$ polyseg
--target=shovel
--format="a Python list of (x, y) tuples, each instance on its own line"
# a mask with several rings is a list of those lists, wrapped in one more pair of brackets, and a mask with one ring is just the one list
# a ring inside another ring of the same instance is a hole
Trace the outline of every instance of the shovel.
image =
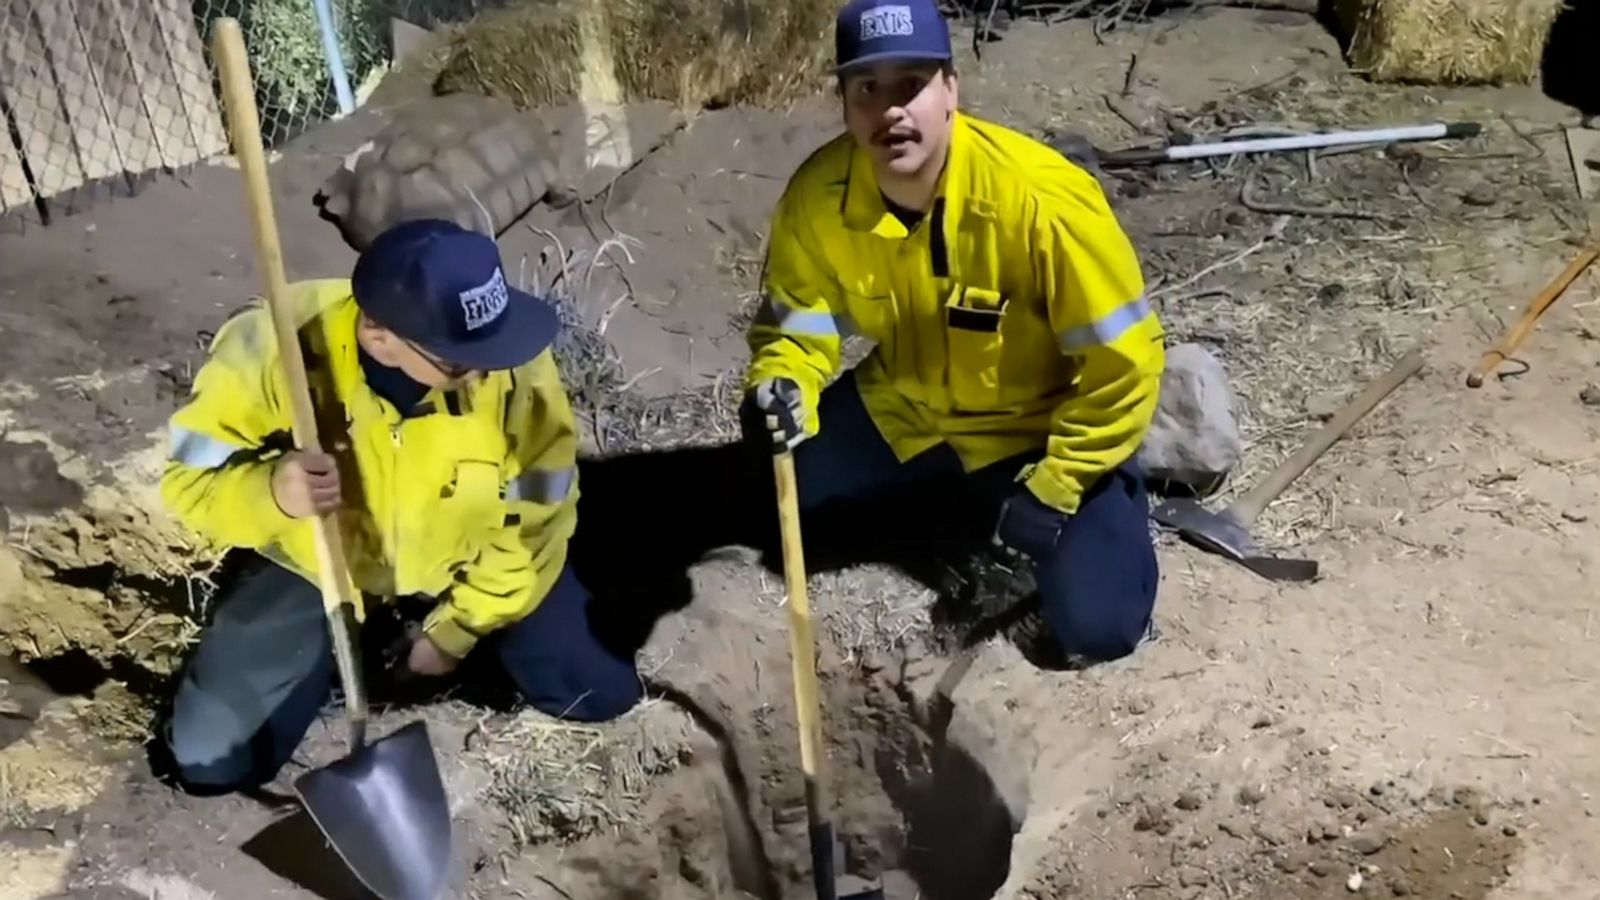
[(815, 891), (818, 900), (884, 900), (881, 886), (843, 885), (836, 875), (842, 856), (832, 822), (832, 801), (828, 781), (821, 717), (821, 693), (816, 668), (816, 651), (811, 619), (801, 536), (796, 476), (792, 454), (786, 450), (774, 459), (785, 578), (790, 624), (790, 643), (801, 750)]
[(1413, 349), (1332, 417), (1304, 445), (1252, 489), (1221, 512), (1212, 512), (1190, 498), (1168, 498), (1150, 513), (1156, 521), (1179, 532), (1185, 538), (1204, 549), (1226, 556), (1267, 579), (1283, 581), (1310, 581), (1319, 574), (1316, 561), (1270, 557), (1262, 554), (1249, 530), (1259, 514), (1374, 407), (1423, 366), (1421, 350)]
[[(366, 743), (367, 704), (352, 634), (359, 616), (358, 596), (350, 579), (336, 519), (331, 514), (313, 519), (320, 583), (344, 695), (349, 731), (349, 755), (323, 769), (310, 771), (296, 780), (295, 790), (314, 821), (361, 883), (384, 900), (437, 900), (445, 888), (451, 851), (449, 806), (424, 723), (415, 722), (376, 742)], [(234, 151), (245, 179), (258, 258), (266, 284), (267, 300), (289, 389), (295, 445), (302, 450), (319, 450), (317, 423), (295, 321), (287, 303), (287, 284), (271, 200), (251, 73), (239, 21), (230, 17), (213, 20), (213, 51), (219, 69)]]

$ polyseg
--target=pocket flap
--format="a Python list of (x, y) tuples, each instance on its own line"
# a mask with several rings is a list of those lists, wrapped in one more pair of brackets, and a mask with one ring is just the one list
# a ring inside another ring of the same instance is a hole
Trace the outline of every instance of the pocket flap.
[(454, 481), (444, 489), (444, 498), (460, 498), (472, 502), (484, 502), (492, 498), (498, 500), (502, 494), (501, 467), (492, 463), (477, 461), (460, 461), (456, 464)]
[(946, 308), (947, 327), (960, 330), (988, 333), (998, 332), (1009, 301), (998, 291), (968, 286), (958, 286), (952, 293)]

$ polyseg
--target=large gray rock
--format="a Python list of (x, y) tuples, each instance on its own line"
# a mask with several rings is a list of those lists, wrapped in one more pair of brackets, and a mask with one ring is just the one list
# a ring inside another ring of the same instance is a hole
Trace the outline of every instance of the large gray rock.
[(1235, 413), (1236, 405), (1222, 363), (1203, 345), (1188, 343), (1168, 348), (1158, 408), (1147, 436), (1136, 457), (1156, 486), (1177, 484), (1201, 496), (1215, 492), (1241, 459), (1243, 444)]

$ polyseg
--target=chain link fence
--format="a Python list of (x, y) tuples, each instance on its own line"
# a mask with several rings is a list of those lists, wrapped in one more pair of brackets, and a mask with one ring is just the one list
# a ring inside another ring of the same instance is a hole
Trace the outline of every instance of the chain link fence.
[[(0, 0), (0, 222), (50, 223), (111, 197), (131, 195), (151, 179), (176, 172), (230, 152), (224, 112), (210, 47), (209, 23), (220, 17), (237, 17), (243, 28), (255, 79), (263, 139), (274, 148), (339, 113), (314, 0)], [(465, 20), (501, 0), (329, 0), (342, 60), (352, 91), (389, 64), (392, 18), (429, 28)]]

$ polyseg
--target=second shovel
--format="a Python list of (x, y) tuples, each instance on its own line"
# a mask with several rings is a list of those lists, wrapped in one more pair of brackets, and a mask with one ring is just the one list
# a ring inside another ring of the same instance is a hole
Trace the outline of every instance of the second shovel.
[(1423, 366), (1422, 351), (1415, 348), (1400, 359), (1389, 371), (1374, 381), (1322, 426), (1304, 445), (1255, 486), (1222, 511), (1213, 512), (1190, 498), (1169, 498), (1152, 509), (1151, 517), (1200, 547), (1227, 557), (1268, 579), (1287, 581), (1309, 581), (1316, 577), (1320, 568), (1314, 560), (1287, 559), (1263, 555), (1250, 531), (1258, 515), (1371, 410)]

